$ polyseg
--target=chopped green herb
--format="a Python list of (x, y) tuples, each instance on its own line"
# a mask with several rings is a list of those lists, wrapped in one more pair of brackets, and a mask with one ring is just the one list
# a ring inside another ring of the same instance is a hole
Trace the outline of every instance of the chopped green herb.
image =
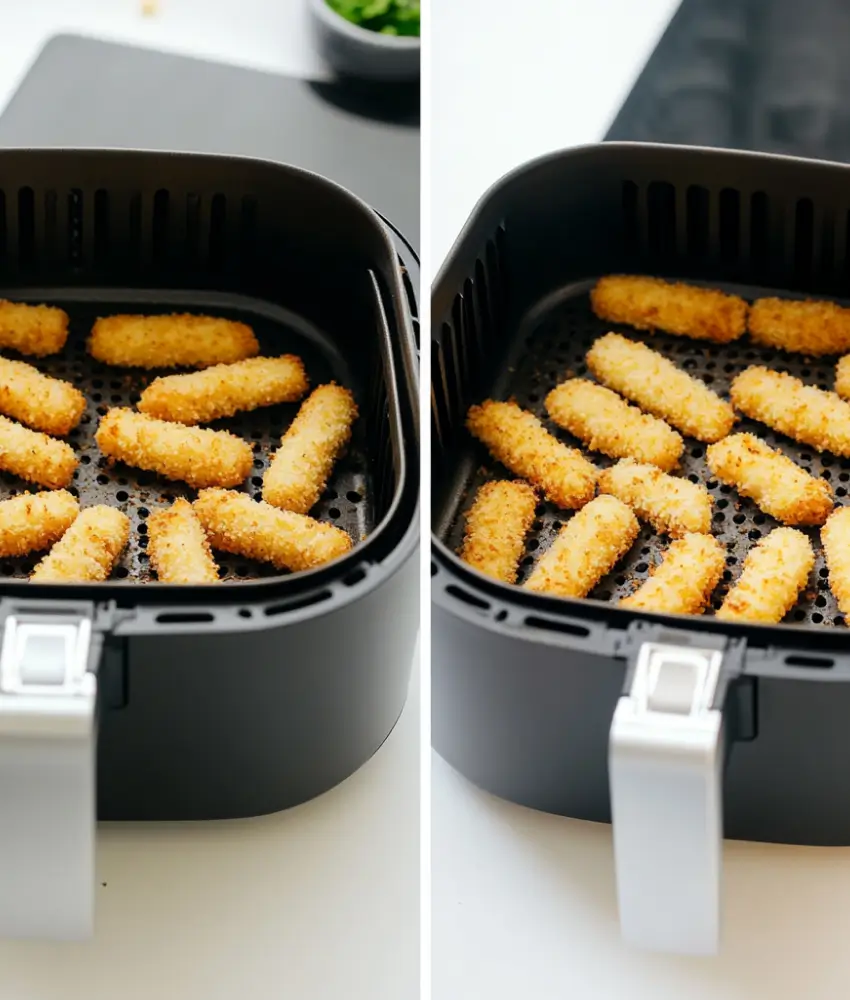
[(388, 35), (401, 36), (420, 36), (420, 0), (326, 0), (331, 9), (352, 23), (369, 30)]

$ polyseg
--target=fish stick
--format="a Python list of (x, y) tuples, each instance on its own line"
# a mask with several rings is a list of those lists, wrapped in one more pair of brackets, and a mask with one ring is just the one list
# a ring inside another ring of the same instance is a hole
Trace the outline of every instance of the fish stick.
[(266, 502), (276, 507), (305, 515), (318, 501), (339, 455), (350, 440), (352, 424), (359, 413), (350, 391), (333, 383), (318, 387), (301, 406), (297, 415), (286, 432), (263, 477), (263, 497)]
[(649, 522), (656, 532), (678, 538), (690, 533), (709, 534), (711, 525), (712, 501), (711, 495), (704, 485), (695, 483), (666, 474), (653, 465), (639, 463), (626, 459), (601, 473), (599, 481), (600, 493), (609, 494), (628, 504), (640, 519)]
[(586, 358), (589, 369), (599, 381), (638, 405), (642, 409), (666, 421), (683, 433), (710, 444), (728, 434), (736, 418), (732, 407), (700, 381), (687, 375), (666, 358), (642, 344), (610, 332), (595, 341)]
[(0, 557), (20, 557), (34, 551), (48, 548), (59, 539), (72, 524), (79, 513), (79, 502), (66, 490), (58, 490), (22, 495), (0, 502)]
[(104, 455), (137, 468), (155, 472), (168, 479), (184, 481), (194, 488), (238, 485), (248, 476), (253, 464), (253, 455), (249, 444), (229, 432), (197, 428), (167, 422), (124, 408), (113, 408), (102, 418), (94, 439)]
[(725, 550), (718, 540), (708, 534), (688, 534), (672, 542), (655, 572), (632, 594), (619, 602), (619, 607), (637, 610), (676, 614), (702, 614), (720, 580), (725, 566)]
[(462, 560), (484, 574), (507, 583), (515, 583), (527, 536), (534, 519), (537, 497), (533, 488), (523, 481), (501, 481), (487, 483), (480, 488), (466, 517), (465, 538), (459, 555)]
[(74, 450), (66, 443), (39, 432), (31, 430), (0, 415), (0, 468), (24, 479), (52, 489), (67, 487), (71, 482), (78, 463)]
[(846, 355), (837, 361), (834, 388), (835, 392), (841, 397), (846, 400), (850, 400), (850, 355)]
[(826, 480), (812, 476), (786, 456), (752, 434), (742, 433), (731, 435), (706, 450), (706, 462), (713, 475), (726, 484), (734, 486), (741, 495), (752, 499), (762, 511), (786, 525), (823, 525), (834, 506), (833, 490)]
[(138, 405), (140, 411), (154, 417), (189, 425), (204, 423), (261, 407), (300, 400), (308, 390), (307, 377), (302, 360), (292, 354), (275, 358), (257, 357), (227, 365), (216, 365), (201, 371), (157, 378), (142, 392)]
[(747, 554), (739, 579), (729, 591), (716, 615), (718, 619), (729, 621), (747, 621), (775, 624), (782, 620), (795, 603), (800, 592), (805, 586), (814, 565), (814, 554), (811, 544), (805, 534), (793, 528), (784, 527), (773, 530), (756, 544)]
[(671, 334), (720, 343), (728, 343), (741, 337), (746, 328), (747, 304), (742, 298), (715, 290), (643, 276), (611, 275), (599, 280), (591, 293), (591, 305), (596, 316), (602, 320), (626, 324), (641, 330), (661, 330)]
[(830, 589), (836, 600), (839, 610), (845, 615), (850, 615), (850, 507), (840, 507), (831, 514), (820, 533), (829, 575), (829, 583)]
[(126, 515), (113, 507), (98, 505), (82, 510), (67, 531), (35, 568), (29, 579), (33, 582), (101, 582), (107, 579), (129, 540), (130, 520)]
[(793, 376), (758, 366), (751, 366), (734, 379), (730, 388), (730, 395), (735, 407), (747, 416), (819, 451), (829, 451), (839, 456), (850, 457), (850, 404), (844, 401), (836, 394), (807, 385)]
[(115, 315), (99, 319), (94, 323), (87, 345), (89, 353), (98, 360), (109, 365), (149, 369), (178, 367), (205, 368), (220, 364), (228, 364), (256, 356), (259, 352), (259, 343), (251, 328), (243, 323), (202, 315), (174, 314), (170, 315)]
[(71, 384), (62, 380), (46, 376), (29, 364), (0, 358), (0, 412), (34, 429), (48, 434), (64, 436), (79, 424), (86, 406), (86, 397)]
[(541, 558), (524, 586), (531, 591), (567, 598), (584, 598), (606, 573), (610, 572), (632, 545), (639, 532), (639, 524), (631, 509), (613, 496), (602, 495), (594, 499), (572, 517), (560, 531), (553, 544)]
[(13, 349), (22, 354), (41, 357), (57, 353), (63, 349), (67, 340), (69, 319), (67, 313), (61, 309), (44, 305), (30, 305), (0, 300), (0, 347)]
[(550, 434), (536, 417), (512, 402), (499, 402), (488, 400), (478, 406), (471, 406), (467, 419), (467, 427), (471, 434), (484, 444), (494, 458), (516, 475), (522, 477), (541, 490), (553, 502), (566, 509), (578, 509), (591, 500), (595, 493), (597, 470), (577, 449), (569, 448)]
[(638, 408), (627, 403), (612, 390), (582, 379), (571, 379), (558, 386), (546, 396), (545, 406), (552, 421), (578, 438), (590, 449), (614, 458), (632, 457), (641, 462), (652, 463), (667, 472), (676, 466), (684, 448), (683, 438), (662, 420), (642, 412)]
[(148, 540), (147, 553), (160, 582), (180, 584), (203, 584), (220, 582), (218, 568), (213, 558), (210, 546), (200, 521), (191, 504), (183, 498), (177, 498), (171, 507), (153, 513), (148, 520)]
[(201, 490), (193, 506), (213, 548), (273, 564), (277, 568), (296, 572), (312, 569), (344, 555), (353, 547), (350, 536), (343, 530), (294, 512), (281, 510), (261, 501), (255, 501), (243, 493), (216, 489)]
[(838, 354), (850, 350), (850, 309), (841, 307), (832, 302), (816, 301), (795, 301), (776, 298), (762, 298), (755, 301), (750, 308), (748, 326), (752, 340), (759, 345), (812, 356)]

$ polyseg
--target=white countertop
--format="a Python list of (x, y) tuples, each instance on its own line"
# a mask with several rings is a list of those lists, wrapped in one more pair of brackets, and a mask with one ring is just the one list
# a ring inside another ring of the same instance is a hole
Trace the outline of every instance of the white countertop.
[[(850, 850), (797, 848), (729, 842), (725, 846), (725, 943), (717, 959), (691, 959), (636, 952), (621, 944), (617, 920), (610, 828), (539, 813), (501, 801), (473, 787), (436, 755), (432, 757), (432, 971), (434, 1000), (739, 1000), (831, 1000), (846, 995), (850, 966), (846, 937), (850, 876)], [(589, 0), (581, 4), (568, 0), (432, 0), (432, 268), (439, 266), (479, 196), (507, 170), (547, 151), (601, 139), (678, 4), (673, 0)]]

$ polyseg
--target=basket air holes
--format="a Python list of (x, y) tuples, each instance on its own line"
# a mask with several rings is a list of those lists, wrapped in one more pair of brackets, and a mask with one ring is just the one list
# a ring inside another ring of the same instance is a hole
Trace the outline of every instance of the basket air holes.
[(19, 190), (18, 195), (18, 251), (21, 267), (29, 267), (33, 265), (35, 253), (35, 216), (34, 193), (32, 187), (24, 187)]
[(658, 258), (666, 258), (674, 255), (676, 248), (675, 190), (672, 184), (664, 182), (653, 182), (648, 185), (647, 196), (647, 219), (649, 252)]
[(99, 189), (95, 192), (94, 201), (93, 250), (96, 263), (102, 263), (109, 257), (109, 218), (110, 208), (109, 195), (105, 189)]
[(688, 187), (686, 195), (686, 240), (687, 252), (689, 256), (699, 258), (707, 255), (709, 243), (709, 214), (710, 198), (708, 190), (701, 186), (692, 185)]
[(252, 616), (252, 611), (247, 608), (241, 608), (238, 612), (239, 617), (246, 619), (250, 619)]
[(80, 267), (83, 262), (83, 192), (79, 189), (72, 189), (68, 194), (68, 259), (71, 267)]
[(167, 255), (168, 239), (169, 205), (169, 191), (161, 189), (154, 194), (153, 205), (151, 240), (151, 253), (154, 261), (162, 260)]
[(814, 239), (814, 212), (813, 203), (810, 198), (804, 198), (797, 201), (795, 213), (794, 244), (794, 271), (797, 278), (806, 278), (811, 274), (813, 263)]
[(728, 261), (735, 260), (739, 254), (740, 226), (740, 196), (738, 190), (726, 188), (720, 192), (719, 205), (719, 230), (720, 254), (722, 259)]

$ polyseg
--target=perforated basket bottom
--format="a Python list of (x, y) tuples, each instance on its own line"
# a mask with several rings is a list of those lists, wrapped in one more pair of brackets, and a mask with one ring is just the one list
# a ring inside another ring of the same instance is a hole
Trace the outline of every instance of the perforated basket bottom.
[[(521, 333), (522, 340), (515, 348), (492, 392), (493, 398), (512, 399), (541, 418), (549, 430), (566, 444), (581, 448), (601, 469), (615, 463), (599, 454), (587, 452), (577, 440), (547, 419), (543, 402), (549, 390), (570, 376), (588, 376), (584, 357), (595, 339), (612, 330), (645, 342), (727, 399), (731, 380), (752, 363), (782, 370), (823, 389), (833, 389), (834, 359), (810, 359), (755, 347), (746, 336), (732, 345), (716, 345), (664, 335), (646, 333), (600, 321), (592, 313), (586, 292), (564, 300)], [(731, 584), (738, 578), (745, 555), (756, 541), (779, 524), (729, 486), (721, 485), (711, 476), (704, 459), (706, 446), (688, 437), (678, 474), (706, 485), (713, 497), (713, 533), (727, 548), (727, 565), (722, 581), (713, 595), (713, 610), (718, 609)], [(670, 542), (643, 523), (636, 543), (611, 574), (602, 579), (589, 596), (602, 601), (616, 601), (634, 591), (659, 561)], [(845, 504), (850, 483), (850, 460), (816, 452), (743, 417), (735, 426), (735, 431), (752, 432), (779, 449), (812, 474), (829, 480), (835, 492), (837, 506)], [(803, 529), (815, 545), (816, 562), (809, 585), (784, 620), (789, 623), (818, 625), (845, 625), (828, 586), (827, 575), (818, 529)], [(511, 476), (475, 443), (474, 461), (457, 494), (460, 500), (443, 540), (456, 551), (463, 538), (464, 517), (479, 487), (489, 479)], [(572, 515), (549, 502), (540, 503), (522, 562), (518, 584), (528, 577), (538, 557), (549, 547), (563, 522)], [(749, 297), (766, 293), (761, 290), (726, 288)]]
[[(112, 406), (134, 406), (143, 388), (164, 371), (148, 372), (108, 367), (97, 362), (85, 352), (85, 341), (96, 317), (118, 312), (194, 311), (212, 313), (250, 323), (259, 339), (262, 354), (294, 353), (303, 357), (312, 388), (333, 378), (353, 390), (362, 414), (355, 427), (352, 444), (336, 466), (328, 488), (310, 515), (345, 529), (357, 543), (374, 527), (373, 489), (367, 454), (363, 395), (343, 360), (320, 334), (274, 307), (244, 299), (239, 309), (225, 308), (220, 301), (176, 301), (174, 292), (146, 292), (144, 301), (69, 301), (58, 296), (49, 299), (66, 310), (71, 319), (69, 340), (61, 354), (41, 359), (23, 358), (44, 373), (72, 382), (87, 396), (87, 408), (80, 424), (67, 439), (77, 453), (80, 462), (70, 489), (85, 507), (104, 503), (122, 510), (131, 520), (130, 542), (111, 579), (145, 583), (156, 579), (147, 557), (147, 516), (181, 497), (192, 501), (198, 494), (189, 487), (119, 463), (110, 466), (93, 439), (101, 416)], [(299, 404), (287, 404), (253, 411), (208, 425), (215, 429), (229, 430), (252, 444), (255, 468), (240, 489), (261, 500), (262, 476), (282, 436), (296, 414)], [(282, 575), (275, 567), (215, 551), (222, 580), (236, 582)], [(0, 574), (6, 578), (26, 578), (45, 553), (41, 552), (22, 558), (0, 560)], [(40, 488), (6, 473), (0, 473), (0, 500)], [(12, 297), (32, 301), (47, 301), (47, 296), (22, 293)]]

